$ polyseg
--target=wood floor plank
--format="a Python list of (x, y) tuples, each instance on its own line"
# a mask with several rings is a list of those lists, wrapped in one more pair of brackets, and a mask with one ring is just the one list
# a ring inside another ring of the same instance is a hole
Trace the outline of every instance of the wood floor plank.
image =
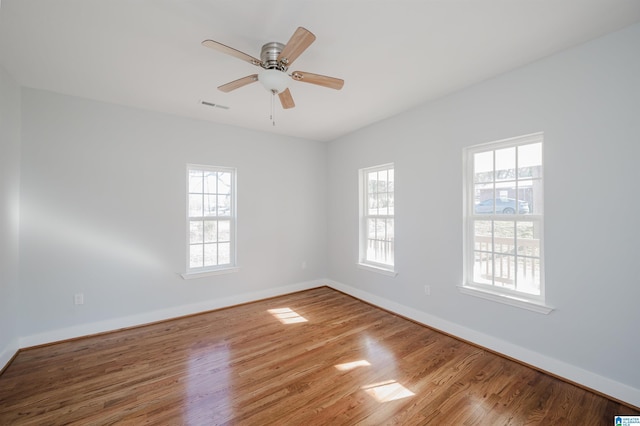
[(410, 321), (325, 287), (225, 309), (117, 332), (21, 351), (0, 377), (0, 425), (116, 424), (203, 425), (437, 425), (592, 425), (611, 424), (614, 415), (640, 415), (636, 410)]

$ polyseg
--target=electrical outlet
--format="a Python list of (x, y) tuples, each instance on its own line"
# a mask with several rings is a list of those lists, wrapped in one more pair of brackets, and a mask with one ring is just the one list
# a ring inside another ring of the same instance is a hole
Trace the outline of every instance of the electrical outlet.
[(430, 296), (431, 294), (431, 290), (430, 285), (425, 285), (424, 288), (425, 295)]
[(74, 296), (74, 304), (76, 305), (80, 305), (84, 304), (84, 297), (83, 293), (76, 293)]

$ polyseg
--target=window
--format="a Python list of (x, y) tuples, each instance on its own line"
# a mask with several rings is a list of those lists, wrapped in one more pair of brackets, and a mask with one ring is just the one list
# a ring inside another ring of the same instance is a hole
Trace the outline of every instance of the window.
[(360, 248), (359, 261), (360, 265), (380, 271), (384, 271), (393, 273), (394, 269), (394, 168), (393, 163), (360, 170), (360, 216), (361, 220), (360, 227)]
[(462, 291), (544, 312), (544, 299), (543, 246), (543, 166), (542, 157), (543, 135), (539, 133), (469, 148), (465, 150), (465, 280)]
[(236, 209), (235, 204), (236, 182), (236, 172), (234, 168), (188, 165), (187, 233), (188, 237), (187, 274), (219, 271), (234, 268), (236, 264), (235, 253), (235, 237)]

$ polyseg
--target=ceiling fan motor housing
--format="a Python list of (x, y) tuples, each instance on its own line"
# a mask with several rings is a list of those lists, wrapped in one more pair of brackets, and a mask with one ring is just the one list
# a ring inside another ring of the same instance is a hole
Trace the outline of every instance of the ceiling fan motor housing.
[(277, 60), (278, 57), (286, 45), (278, 42), (271, 42), (263, 45), (261, 50), (261, 54), (260, 58), (262, 62), (261, 66), (266, 69), (276, 69), (282, 71), (287, 71), (287, 66)]

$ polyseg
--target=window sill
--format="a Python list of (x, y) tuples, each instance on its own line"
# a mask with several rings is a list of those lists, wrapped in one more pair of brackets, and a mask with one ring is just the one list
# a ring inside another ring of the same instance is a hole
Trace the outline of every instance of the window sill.
[(359, 269), (366, 270), (387, 276), (396, 277), (399, 273), (393, 270), (380, 267), (374, 266), (368, 264), (358, 263), (357, 265)]
[(521, 298), (508, 294), (501, 294), (483, 290), (476, 288), (462, 285), (457, 287), (461, 293), (493, 301), (528, 310), (547, 315), (555, 309), (541, 303), (538, 303)]
[(225, 274), (234, 273), (239, 271), (239, 267), (230, 267), (228, 268), (213, 270), (198, 272), (189, 272), (180, 274), (183, 279), (188, 280), (202, 278), (210, 276), (220, 275)]

